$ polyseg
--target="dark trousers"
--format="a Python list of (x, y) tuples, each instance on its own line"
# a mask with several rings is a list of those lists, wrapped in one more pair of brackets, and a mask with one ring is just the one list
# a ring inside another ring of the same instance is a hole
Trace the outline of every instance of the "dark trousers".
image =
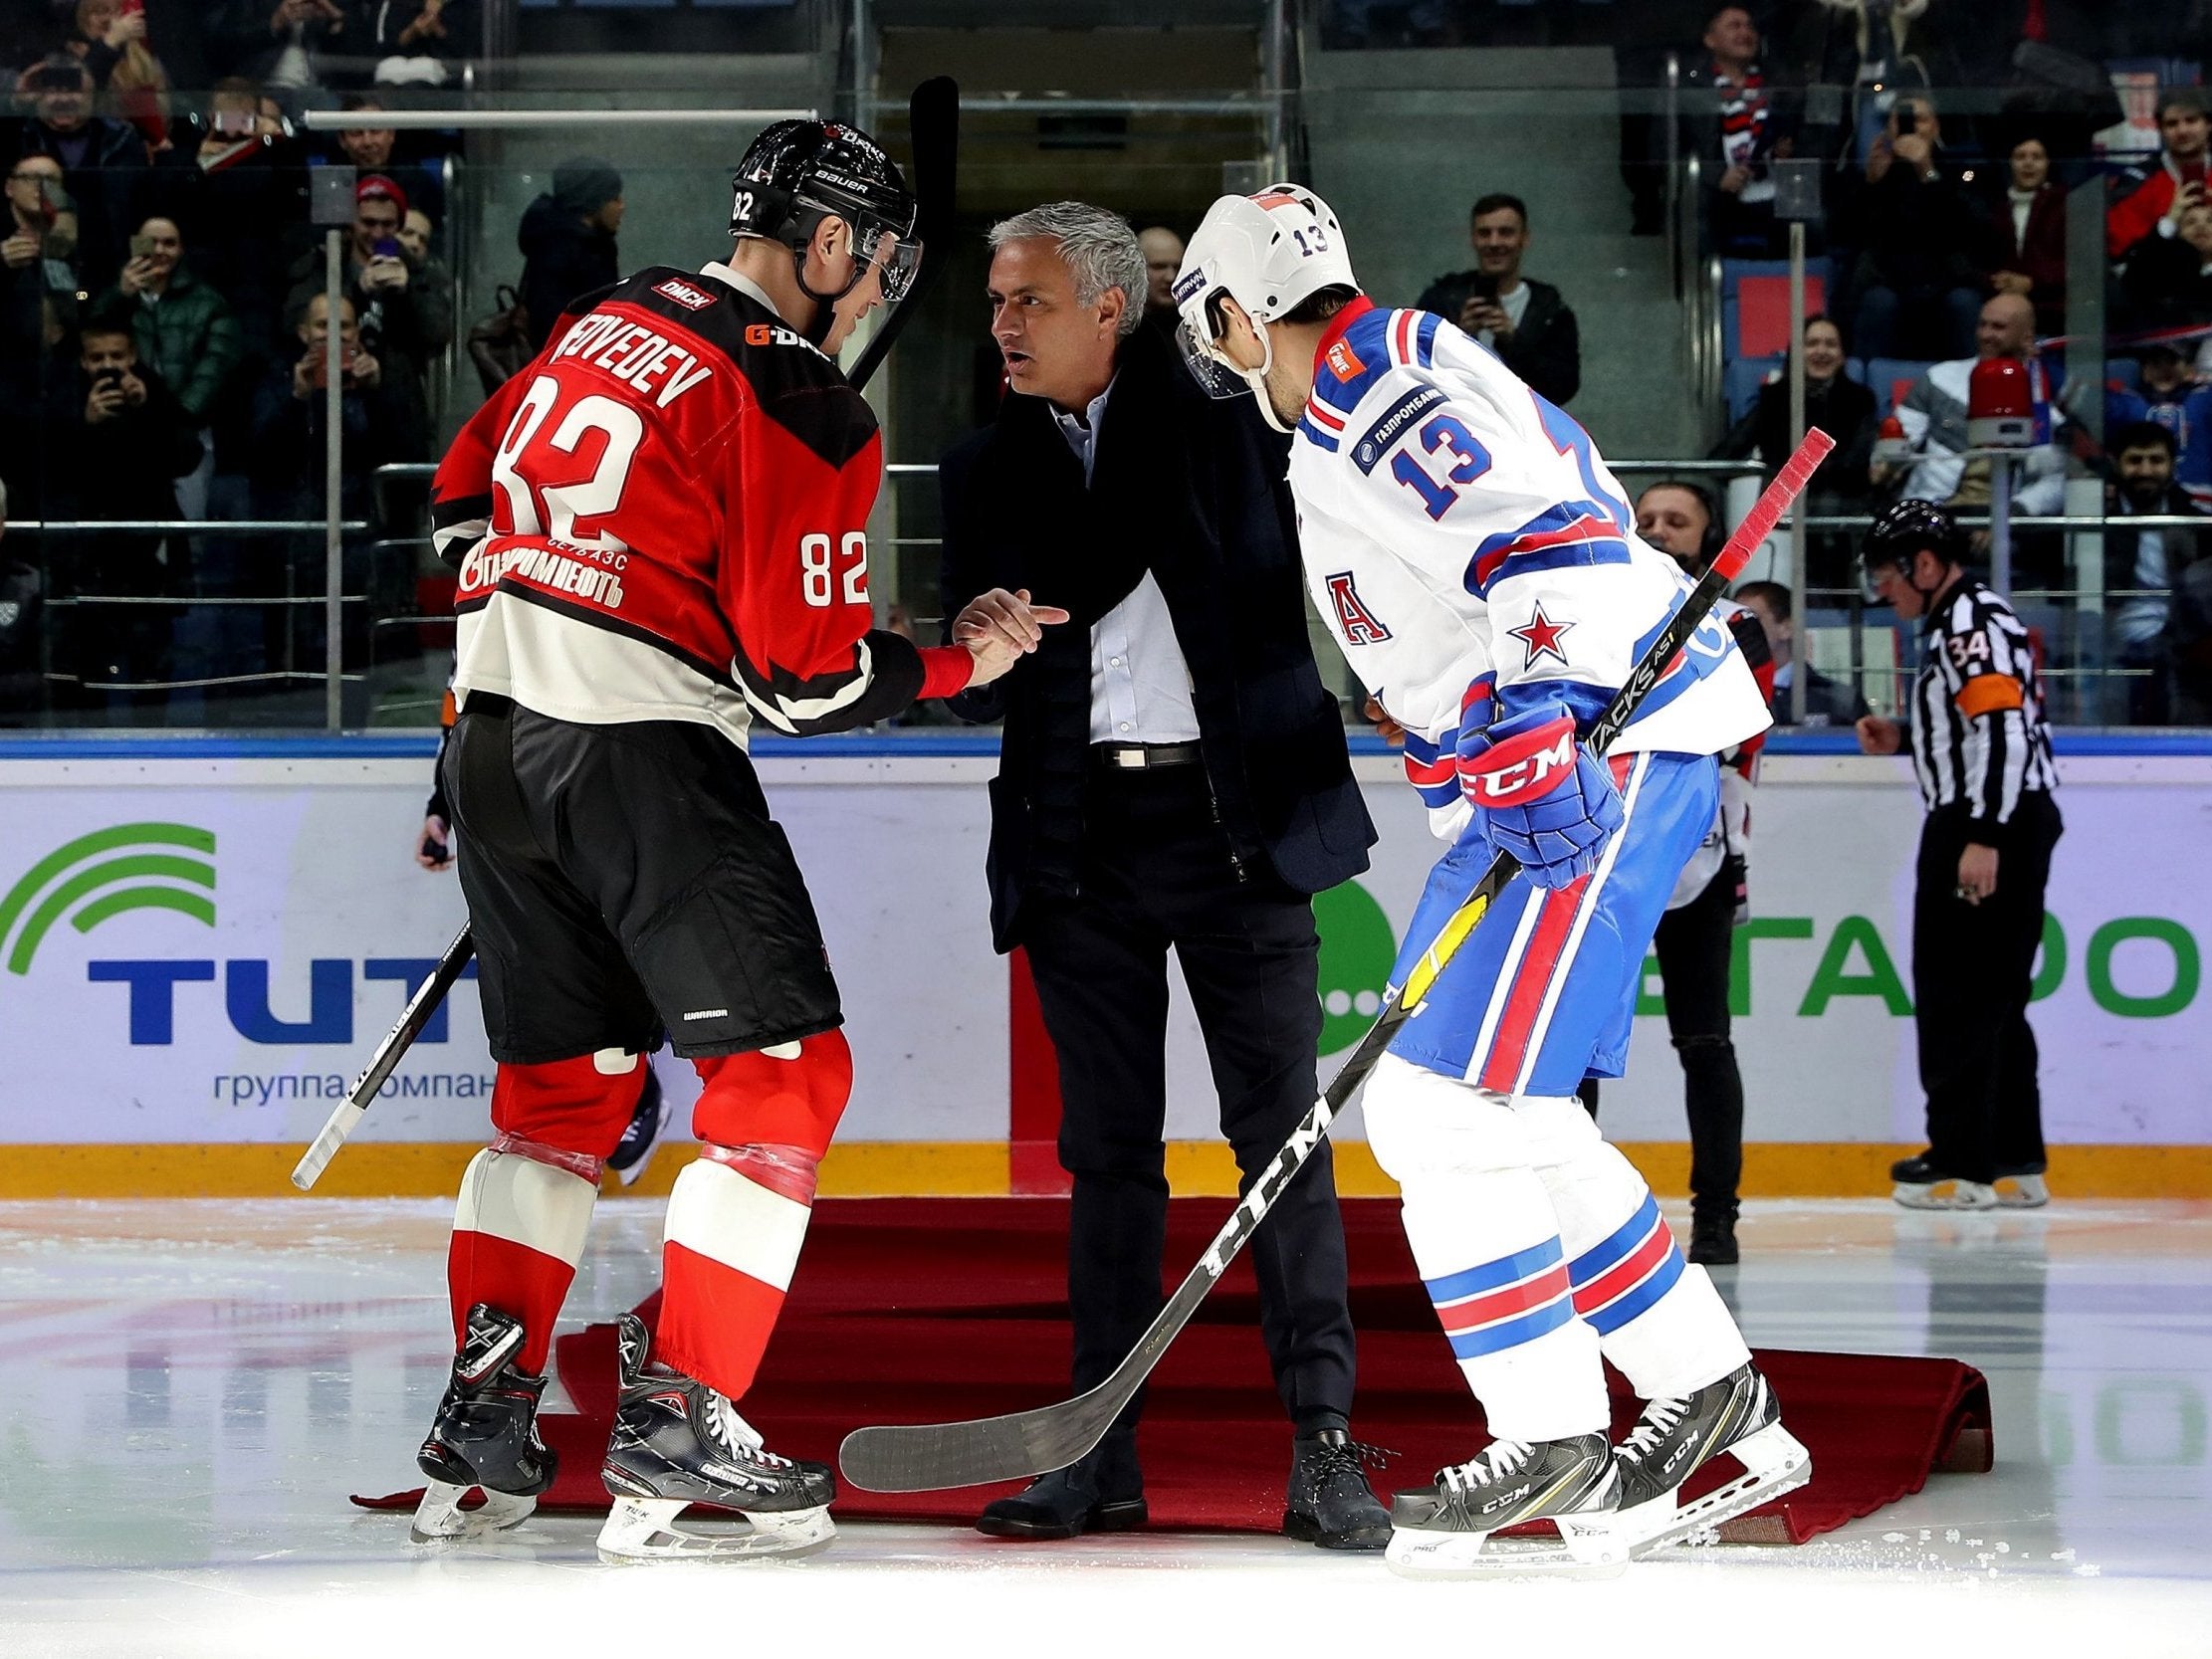
[(1735, 868), (1726, 862), (1694, 900), (1663, 915), (1655, 934), (1670, 1037), (1684, 1073), (1685, 1105), (1692, 1150), (1690, 1182), (1694, 1210), (1735, 1216), (1742, 1163), (1743, 1088), (1731, 1037), (1728, 989), (1736, 906)]
[[(1736, 889), (1733, 871), (1726, 863), (1689, 904), (1664, 913), (1655, 935), (1671, 1041), (1682, 1066), (1691, 1149), (1690, 1185), (1694, 1212), (1736, 1216), (1742, 1161), (1743, 1087), (1733, 1048), (1727, 992), (1733, 940)], [(1586, 1079), (1577, 1094), (1595, 1119), (1598, 1112), (1598, 1081)]]
[[(1162, 1306), (1162, 1263), (1169, 1188), (1165, 1173), (1167, 952), (1174, 947), (1203, 1030), (1224, 1133), (1247, 1188), (1317, 1097), (1318, 943), (1310, 901), (1261, 869), (1235, 868), (1201, 765), (1093, 774), (1088, 791), (1080, 897), (1029, 900), (1023, 933), (1043, 1019), (1057, 1053), (1063, 1114), (1057, 1151), (1073, 1181), (1068, 1276), (1077, 1391), (1098, 1384), (1128, 1352)], [(1326, 1142), (1280, 1196), (1247, 1247), (1258, 1281), (1261, 1330), (1284, 1407), (1301, 1431), (1349, 1419), (1355, 1364), (1344, 1238)], [(1141, 1395), (1121, 1421), (1134, 1425)]]
[(1920, 1078), (1926, 1094), (1930, 1159), (1941, 1172), (1958, 1178), (1989, 1182), (2001, 1171), (2042, 1171), (2045, 1165), (2035, 1039), (2026, 1017), (2035, 956), (2041, 939), (2051, 859), (2064, 822), (2048, 792), (2023, 794), (2000, 855), (1995, 893), (1976, 906), (1955, 897), (1959, 860), (1967, 844), (1963, 809), (1939, 809), (1926, 819), (1917, 857), (1913, 933), (1913, 970)]

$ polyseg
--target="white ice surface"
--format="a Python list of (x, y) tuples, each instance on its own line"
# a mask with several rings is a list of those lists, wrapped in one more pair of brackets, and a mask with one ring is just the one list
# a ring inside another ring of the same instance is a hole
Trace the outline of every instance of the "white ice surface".
[[(648, 1651), (657, 1658), (932, 1653), (1037, 1655), (1575, 1654), (1932, 1653), (2212, 1656), (2212, 1484), (2206, 1391), (2212, 1386), (2212, 1209), (2182, 1205), (2058, 1205), (2042, 1215), (1926, 1217), (1872, 1204), (1755, 1204), (1745, 1223), (1746, 1265), (1721, 1280), (1755, 1345), (1956, 1354), (1984, 1368), (1995, 1392), (1999, 1468), (1985, 1477), (1938, 1476), (1923, 1494), (1801, 1550), (1714, 1550), (1640, 1563), (1614, 1582), (1411, 1584), (1368, 1557), (1335, 1556), (1278, 1540), (1143, 1534), (1057, 1546), (1005, 1546), (960, 1531), (852, 1523), (828, 1554), (799, 1562), (602, 1568), (589, 1520), (535, 1519), (510, 1543), (464, 1551), (408, 1546), (404, 1518), (351, 1512), (345, 1492), (402, 1488), (448, 1360), (441, 1281), (446, 1205), (326, 1202), (0, 1204), (0, 1659), (386, 1654), (398, 1659)], [(661, 1206), (648, 1200), (607, 1202), (569, 1312), (576, 1320), (611, 1316), (648, 1289)]]

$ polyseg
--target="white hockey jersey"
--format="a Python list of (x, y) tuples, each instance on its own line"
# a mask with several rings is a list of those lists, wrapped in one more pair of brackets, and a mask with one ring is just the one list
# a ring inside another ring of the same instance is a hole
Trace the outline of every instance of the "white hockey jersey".
[[(1308, 582), (1318, 609), (1361, 680), (1408, 732), (1405, 762), (1438, 836), (1455, 839), (1470, 810), (1459, 793), (1453, 750), (1462, 731), (1556, 700), (1588, 730), (1691, 586), (1670, 559), (1636, 536), (1628, 499), (1582, 428), (1454, 326), (1430, 312), (1381, 310), (1363, 299), (1341, 311), (1319, 346), (1314, 390), (1300, 421), (1289, 468)], [(1770, 714), (1725, 625), (1709, 618), (1614, 747), (1715, 754), (1768, 728)]]

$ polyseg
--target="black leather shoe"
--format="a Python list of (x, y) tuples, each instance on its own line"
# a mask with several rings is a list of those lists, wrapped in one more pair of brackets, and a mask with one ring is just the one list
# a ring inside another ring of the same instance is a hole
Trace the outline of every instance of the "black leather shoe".
[(1023, 1493), (991, 1503), (978, 1521), (976, 1530), (989, 1536), (1046, 1541), (1070, 1539), (1086, 1533), (1131, 1530), (1145, 1526), (1149, 1518), (1132, 1436), (1114, 1435), (1072, 1466), (1037, 1477)]
[(1367, 1466), (1380, 1467), (1392, 1454), (1352, 1440), (1344, 1429), (1328, 1429), (1295, 1437), (1282, 1529), (1283, 1535), (1327, 1549), (1350, 1551), (1384, 1551), (1393, 1536), (1390, 1514), (1374, 1494), (1366, 1473)]
[(1690, 1240), (1687, 1251), (1688, 1262), (1702, 1265), (1738, 1265), (1739, 1249), (1735, 1234), (1735, 1215), (1727, 1210), (1693, 1211)]

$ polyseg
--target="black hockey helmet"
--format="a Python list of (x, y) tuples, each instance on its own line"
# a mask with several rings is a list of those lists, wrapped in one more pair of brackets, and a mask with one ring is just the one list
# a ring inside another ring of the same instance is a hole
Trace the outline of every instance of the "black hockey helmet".
[[(899, 167), (866, 132), (841, 122), (789, 118), (769, 126), (750, 144), (735, 173), (731, 230), (737, 236), (754, 236), (779, 242), (792, 252), (802, 292), (826, 306), (839, 299), (861, 280), (876, 244), (886, 232), (895, 240), (880, 269), (885, 301), (896, 302), (909, 291), (921, 250), (915, 236), (918, 204)], [(834, 216), (849, 224), (859, 265), (852, 284), (834, 294), (819, 293), (806, 285), (803, 269), (805, 251), (822, 218)]]
[(1950, 563), (1964, 560), (1968, 540), (1947, 509), (1922, 499), (1905, 498), (1884, 509), (1872, 523), (1863, 542), (1863, 562), (1869, 571), (1884, 566), (1895, 566), (1909, 571), (1914, 553), (1925, 547)]

